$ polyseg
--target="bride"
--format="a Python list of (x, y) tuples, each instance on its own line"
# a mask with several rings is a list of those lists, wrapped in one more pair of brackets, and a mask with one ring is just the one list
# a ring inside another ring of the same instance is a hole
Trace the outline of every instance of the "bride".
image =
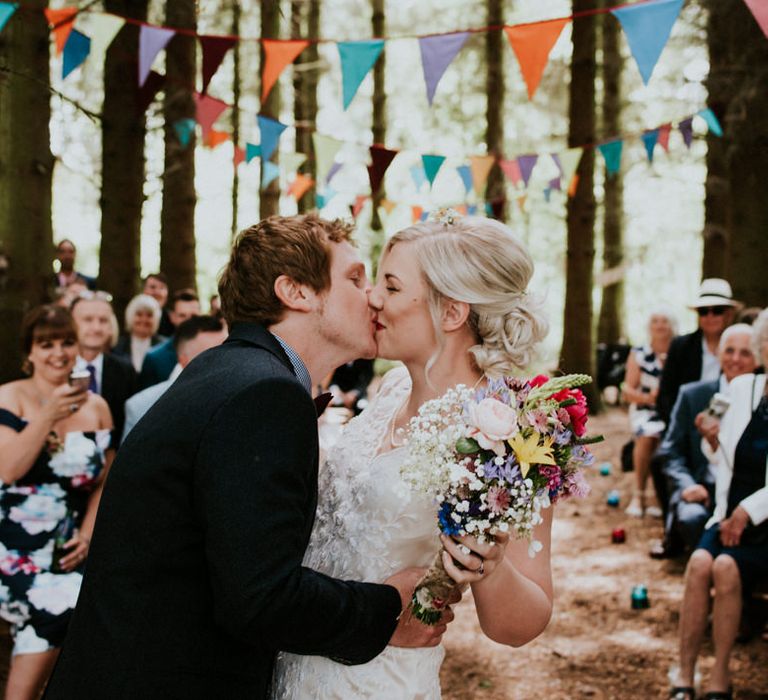
[[(546, 334), (547, 326), (525, 289), (534, 271), (530, 255), (506, 226), (491, 219), (453, 217), (412, 226), (392, 236), (382, 254), (378, 282), (368, 298), (378, 317), (376, 336), (379, 357), (402, 361), (403, 366), (386, 374), (376, 397), (362, 414), (350, 422), (320, 471), (318, 513), (304, 564), (336, 578), (380, 582), (403, 567), (428, 566), (441, 545), (446, 572), (459, 584), (470, 584), (480, 626), (489, 639), (512, 646), (522, 646), (542, 632), (550, 619), (553, 596), (550, 563), (551, 508), (545, 510), (533, 536), (544, 545), (535, 558), (528, 558), (528, 542), (500, 536), (490, 545), (482, 545), (471, 537), (452, 539), (439, 533), (434, 504), (404, 489), (398, 472), (405, 456), (404, 442), (406, 425), (425, 401), (436, 398), (455, 385), (480, 386), (486, 378), (507, 375), (527, 367), (534, 345)], [(367, 665), (346, 666), (324, 657), (281, 654), (275, 670), (273, 697), (290, 700), (369, 698), (380, 700), (433, 700), (440, 697), (439, 670), (445, 653), (441, 645), (419, 649), (390, 646)]]

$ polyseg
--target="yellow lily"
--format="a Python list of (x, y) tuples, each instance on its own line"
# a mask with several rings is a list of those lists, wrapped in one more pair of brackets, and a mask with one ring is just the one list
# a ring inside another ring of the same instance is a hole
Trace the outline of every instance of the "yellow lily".
[[(527, 439), (522, 436), (522, 432), (519, 432), (507, 442), (514, 452), (517, 458), (523, 478), (525, 478), (532, 464), (557, 465), (551, 452), (553, 440), (548, 436), (542, 436), (538, 433), (534, 431)], [(539, 445), (539, 438), (543, 438), (543, 444)]]

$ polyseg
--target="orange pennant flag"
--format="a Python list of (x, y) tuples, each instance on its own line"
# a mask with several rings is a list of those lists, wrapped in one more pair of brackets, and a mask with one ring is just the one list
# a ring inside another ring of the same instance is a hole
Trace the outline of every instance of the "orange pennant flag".
[(397, 205), (396, 202), (394, 202), (385, 198), (381, 200), (380, 205), (386, 212), (387, 214), (391, 214), (391, 213)]
[(231, 136), (229, 133), (212, 129), (205, 135), (204, 141), (205, 147), (214, 148), (223, 143), (230, 140)]
[(265, 101), (275, 83), (286, 66), (293, 62), (310, 42), (303, 40), (276, 40), (264, 39), (263, 43), (264, 55), (264, 68), (262, 76), (262, 102)]
[(575, 196), (578, 187), (579, 179), (579, 174), (574, 174), (570, 183), (567, 192), (569, 198)]
[(470, 156), (470, 167), (473, 184), (474, 189), (478, 196), (482, 196), (490, 171), (495, 161), (495, 157), (491, 155), (484, 156)]
[(55, 37), (56, 49), (56, 54), (61, 54), (69, 36), (74, 26), (74, 19), (78, 12), (78, 8), (72, 7), (73, 8), (51, 9), (45, 9), (44, 13), (48, 22), (51, 27)]
[(423, 213), (423, 208), (419, 206), (411, 206), (412, 214), (412, 222), (415, 223), (420, 220)]
[(522, 195), (518, 197), (517, 198), (517, 203), (520, 210), (520, 211), (524, 211), (524, 208), (527, 201), (527, 195)]
[(246, 150), (238, 146), (234, 147), (233, 161), (235, 168), (241, 163), (245, 161), (246, 157)]
[(298, 202), (303, 196), (314, 184), (313, 178), (308, 175), (299, 173), (293, 182), (289, 187), (286, 193), (288, 195), (293, 195)]
[(561, 33), (564, 26), (569, 22), (571, 18), (560, 18), (552, 20), (514, 26), (505, 26), (504, 28), (511, 46), (517, 57), (527, 87), (529, 99), (533, 98), (547, 64), (550, 52)]

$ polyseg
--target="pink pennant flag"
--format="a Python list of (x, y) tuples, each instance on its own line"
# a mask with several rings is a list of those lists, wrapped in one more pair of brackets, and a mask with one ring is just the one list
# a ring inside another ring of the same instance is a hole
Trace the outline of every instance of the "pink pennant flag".
[(201, 44), (203, 57), (202, 62), (202, 88), (201, 92), (205, 93), (211, 79), (216, 72), (229, 49), (236, 44), (237, 39), (224, 36), (214, 36), (200, 35), (199, 38)]
[(520, 168), (517, 160), (505, 160), (501, 159), (499, 164), (506, 177), (516, 186), (523, 180)]
[(142, 86), (147, 79), (153, 63), (160, 51), (164, 49), (175, 33), (173, 30), (147, 25), (141, 25), (139, 39), (139, 66), (138, 77), (139, 85)]
[(744, 0), (746, 4), (754, 16), (759, 25), (768, 39), (768, 2), (765, 0)]
[(195, 93), (194, 97), (196, 105), (196, 120), (201, 125), (204, 138), (211, 129), (214, 123), (225, 109), (230, 106), (227, 103), (212, 97)]

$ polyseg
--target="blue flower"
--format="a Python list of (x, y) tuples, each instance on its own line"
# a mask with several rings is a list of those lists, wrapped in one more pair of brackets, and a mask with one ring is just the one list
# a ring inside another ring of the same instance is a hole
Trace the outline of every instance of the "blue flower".
[(452, 511), (451, 505), (443, 502), (438, 513), (438, 518), (440, 530), (445, 534), (450, 536), (453, 535), (460, 534), (462, 526), (451, 517)]

